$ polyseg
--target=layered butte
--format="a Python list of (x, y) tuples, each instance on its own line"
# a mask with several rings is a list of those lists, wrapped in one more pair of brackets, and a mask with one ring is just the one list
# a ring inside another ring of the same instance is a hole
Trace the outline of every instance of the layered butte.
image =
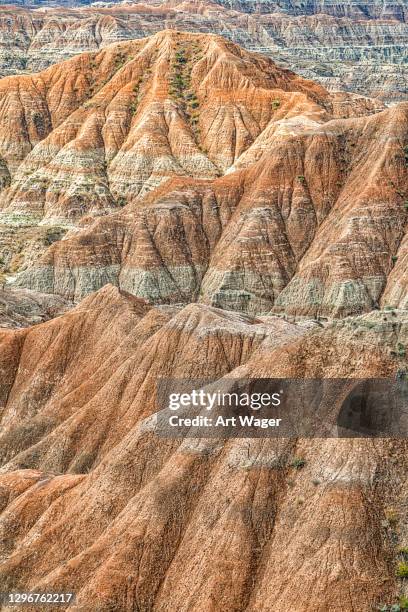
[[(330, 94), (322, 87), (276, 66), (269, 58), (245, 51), (221, 37), (165, 31), (151, 38), (118, 44), (93, 54), (83, 54), (36, 75), (8, 77), (0, 81), (0, 148), (5, 178), (0, 197), (1, 221), (22, 244), (17, 257), (14, 242), (2, 232), (7, 245), (5, 267), (19, 286), (78, 300), (109, 282), (154, 304), (200, 302), (257, 315), (275, 311), (297, 315), (338, 317), (370, 311), (382, 305), (405, 307), (405, 238), (408, 216), (408, 104), (400, 104), (380, 112), (371, 100), (349, 94)], [(29, 236), (27, 226), (40, 228)]]
[(340, 0), (335, 2), (272, 2), (245, 0), (216, 2), (200, 0), (193, 0), (188, 2), (100, 3), (74, 8), (52, 8), (31, 10), (24, 8), (2, 9), (0, 13), (0, 75), (37, 71), (84, 51), (94, 51), (121, 40), (147, 37), (167, 27), (190, 32), (215, 33), (225, 36), (249, 49), (263, 52), (306, 77), (317, 80), (331, 90), (347, 90), (391, 102), (407, 100), (407, 47), (408, 39), (407, 10), (405, 0), (398, 2)]

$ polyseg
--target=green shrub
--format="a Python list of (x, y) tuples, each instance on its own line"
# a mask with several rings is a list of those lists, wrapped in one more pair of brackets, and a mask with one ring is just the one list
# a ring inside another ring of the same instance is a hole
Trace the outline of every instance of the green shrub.
[(396, 509), (392, 507), (387, 507), (384, 513), (389, 525), (394, 526), (398, 523), (399, 517), (398, 513)]
[(53, 227), (51, 228), (47, 228), (43, 241), (45, 246), (49, 246), (62, 238), (66, 231), (62, 228), (58, 227)]
[(306, 462), (303, 458), (296, 458), (292, 461), (291, 466), (299, 470), (300, 469), (301, 469), (305, 466)]
[(396, 576), (400, 578), (407, 578), (408, 576), (408, 563), (404, 561), (400, 561), (397, 566), (396, 572)]
[(404, 596), (400, 596), (399, 601), (399, 603), (388, 605), (387, 604), (381, 605), (377, 608), (380, 612), (400, 612), (404, 610), (408, 610), (408, 599)]
[(181, 64), (185, 64), (187, 61), (186, 56), (185, 58), (184, 50), (177, 51), (175, 55), (177, 63)]
[(397, 353), (399, 357), (405, 357), (406, 355), (406, 350), (405, 346), (401, 343), (398, 343), (397, 346)]

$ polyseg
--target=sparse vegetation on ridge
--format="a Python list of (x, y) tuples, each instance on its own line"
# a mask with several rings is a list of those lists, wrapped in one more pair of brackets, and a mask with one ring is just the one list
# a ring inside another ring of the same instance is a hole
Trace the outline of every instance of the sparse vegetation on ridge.
[(198, 145), (201, 149), (199, 126), (199, 101), (196, 94), (191, 85), (191, 72), (195, 63), (199, 60), (199, 47), (197, 43), (192, 42), (190, 45), (178, 43), (174, 55), (174, 61), (171, 67), (171, 73), (169, 89), (169, 93), (181, 109), (189, 123)]
[(408, 563), (405, 561), (400, 561), (397, 566), (396, 573), (397, 577), (402, 578), (408, 578)]
[(291, 463), (291, 466), (298, 470), (302, 469), (306, 464), (306, 460), (302, 458), (298, 457), (295, 457)]

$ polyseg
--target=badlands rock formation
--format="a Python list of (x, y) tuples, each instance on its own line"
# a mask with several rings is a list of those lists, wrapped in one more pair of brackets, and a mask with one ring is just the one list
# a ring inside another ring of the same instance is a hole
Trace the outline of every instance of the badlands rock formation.
[(326, 14), (338, 17), (377, 18), (393, 18), (402, 21), (407, 18), (408, 14), (406, 3), (402, 0), (305, 0), (300, 3), (296, 0), (217, 0), (218, 4), (229, 6), (235, 8), (239, 7), (247, 12), (264, 12), (279, 11), (294, 15), (304, 14), (308, 15), (312, 15), (317, 13)]
[[(0, 578), (3, 590), (75, 591), (78, 597), (69, 610), (217, 611), (339, 611), (368, 610), (384, 604), (395, 604), (404, 586), (394, 574), (407, 533), (406, 498), (407, 450), (405, 441), (377, 440), (171, 440), (156, 437), (151, 416), (157, 409), (153, 391), (158, 377), (287, 376), (327, 377), (393, 376), (408, 364), (394, 349), (408, 343), (408, 311), (382, 311), (323, 328), (291, 323), (273, 316), (254, 318), (198, 304), (157, 308), (108, 285), (59, 318), (24, 330), (0, 332), (1, 416), (0, 532), (2, 555)], [(302, 459), (303, 468), (296, 468), (295, 458)]]
[(73, 305), (57, 295), (43, 294), (23, 289), (10, 291), (8, 290), (0, 289), (0, 328), (12, 328), (27, 327), (53, 318), (68, 310)]
[(62, 240), (56, 240), (44, 254), (17, 276), (17, 285), (78, 300), (109, 282), (151, 303), (185, 303), (197, 301), (252, 314), (283, 311), (299, 316), (344, 316), (369, 311), (382, 305), (405, 306), (405, 236), (408, 218), (408, 104), (401, 104), (380, 112), (368, 99), (347, 95), (330, 95), (325, 89), (276, 66), (270, 59), (244, 51), (221, 37), (166, 31), (148, 39), (114, 45), (96, 54), (84, 54), (36, 75), (9, 77), (0, 81), (0, 100), (5, 108), (12, 103), (17, 114), (0, 113), (0, 126), (4, 134), (0, 151), (12, 179), (1, 193), (2, 219), (32, 219), (32, 223), (72, 225)]
[(407, 55), (408, 31), (406, 2), (361, 1), (311, 2), (263, 2), (247, 0), (218, 2), (194, 0), (187, 2), (155, 2), (96, 5), (74, 9), (60, 8), (33, 11), (25, 8), (2, 9), (0, 13), (0, 74), (7, 75), (17, 72), (37, 71), (84, 51), (95, 51), (116, 41), (146, 37), (166, 28), (205, 33), (218, 33), (251, 50), (261, 51), (306, 77), (319, 81), (330, 90), (347, 90), (393, 102), (407, 99)]
[(358, 95), (336, 94), (218, 36), (165, 31), (150, 38), (119, 43), (69, 59), (38, 74), (10, 76), (0, 80), (1, 262), (10, 283), (0, 293), (0, 582), (2, 591), (76, 592), (76, 600), (66, 609), (84, 612), (287, 612), (352, 612), (394, 607), (406, 593), (406, 581), (398, 576), (398, 564), (407, 562), (407, 442), (402, 439), (169, 439), (156, 435), (157, 381), (161, 378), (389, 378), (404, 381), (407, 375), (408, 103), (386, 108)]

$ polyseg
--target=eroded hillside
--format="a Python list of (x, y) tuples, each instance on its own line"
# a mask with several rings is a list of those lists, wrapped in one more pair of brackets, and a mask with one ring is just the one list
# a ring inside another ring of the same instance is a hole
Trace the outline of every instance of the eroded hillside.
[(0, 582), (4, 591), (76, 592), (76, 599), (67, 609), (80, 611), (349, 612), (392, 608), (408, 592), (398, 564), (407, 565), (407, 447), (404, 439), (179, 439), (158, 437), (155, 429), (158, 379), (293, 378), (383, 378), (405, 380), (408, 370), (407, 252), (408, 194), (408, 103), (387, 108), (359, 95), (329, 93), (324, 87), (277, 66), (270, 58), (247, 51), (217, 35), (189, 34), (168, 30), (149, 38), (122, 42), (71, 58), (36, 74), (10, 76), (0, 80), (0, 250), (0, 376)]
[[(4, 133), (0, 147), (6, 179), (0, 198), (3, 224), (15, 229), (4, 267), (19, 286), (78, 300), (109, 282), (152, 303), (187, 303), (195, 301), (254, 314), (283, 311), (302, 316), (347, 316), (383, 306), (405, 307), (405, 238), (408, 215), (408, 104), (401, 104), (380, 112), (370, 100), (345, 94), (330, 95), (325, 89), (275, 65), (270, 59), (245, 51), (220, 37), (165, 32), (148, 39), (118, 44), (94, 54), (84, 54), (33, 76), (15, 76), (0, 80), (0, 127)], [(27, 225), (50, 229), (49, 245), (35, 231), (27, 241)], [(21, 235), (18, 256), (12, 254)], [(16, 113), (6, 112), (11, 103)]]
[(155, 308), (108, 285), (61, 317), (25, 330), (0, 332), (2, 385), (1, 496), (0, 532), (2, 539), (1, 582), (5, 590), (75, 591), (78, 597), (69, 610), (217, 610), (335, 611), (368, 610), (377, 605), (395, 604), (405, 585), (394, 576), (406, 542), (406, 443), (402, 440), (187, 440), (164, 439), (155, 436), (153, 413), (158, 409), (153, 391), (158, 377), (272, 377), (393, 376), (407, 367), (405, 356), (397, 355), (394, 347), (408, 343), (407, 311), (383, 311), (327, 327), (291, 323), (275, 316), (254, 318), (202, 305)]
[(167, 28), (191, 32), (220, 34), (250, 50), (261, 51), (276, 61), (307, 77), (318, 81), (331, 90), (346, 90), (392, 102), (407, 100), (407, 46), (408, 38), (407, 9), (405, 0), (397, 2), (348, 1), (324, 2), (263, 2), (248, 0), (211, 2), (199, 0), (173, 2), (108, 3), (76, 8), (50, 8), (33, 10), (22, 8), (8, 10), (5, 6), (0, 12), (0, 30), (2, 45), (0, 52), (0, 75), (37, 71), (84, 51), (96, 51), (114, 42), (145, 37)]

